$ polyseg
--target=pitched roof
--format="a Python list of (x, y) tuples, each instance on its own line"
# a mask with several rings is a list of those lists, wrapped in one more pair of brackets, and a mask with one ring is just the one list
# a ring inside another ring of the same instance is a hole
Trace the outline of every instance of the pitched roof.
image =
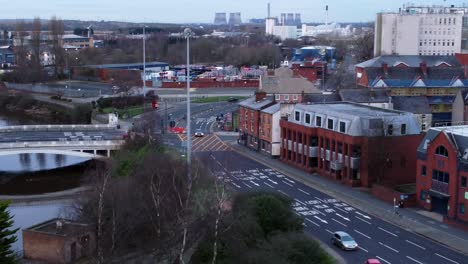
[(389, 101), (389, 97), (386, 92), (385, 89), (375, 89), (372, 93), (372, 91), (366, 88), (364, 89), (342, 89), (338, 92), (340, 96), (343, 101), (347, 101), (361, 103), (367, 103), (371, 102), (380, 103), (388, 102)]
[(261, 79), (260, 90), (265, 92), (269, 94), (280, 93), (320, 93), (319, 89), (315, 87), (313, 83), (302, 77), (289, 77), (267, 76), (262, 76)]
[(257, 97), (253, 96), (239, 102), (239, 106), (241, 106), (249, 108), (254, 110), (258, 110), (262, 109), (267, 106), (273, 102), (273, 98), (272, 96), (268, 96), (261, 100), (257, 102), (255, 101)]
[(278, 103), (274, 104), (260, 111), (268, 114), (273, 114), (279, 111), (280, 111), (281, 107), (282, 106)]
[(358, 67), (364, 68), (371, 67), (381, 67), (382, 63), (386, 63), (390, 68), (397, 65), (402, 63), (408, 65), (408, 67), (419, 67), (422, 62), (426, 63), (427, 67), (431, 67), (438, 66), (442, 63), (446, 63), (452, 66), (461, 66), (455, 56), (429, 56), (407, 55), (383, 55), (361, 63), (355, 65)]
[(396, 97), (392, 97), (393, 106), (393, 110), (394, 109), (402, 111), (411, 112), (415, 114), (430, 114), (432, 111), (427, 98), (426, 96), (394, 96)]
[(304, 102), (317, 103), (339, 102), (342, 101), (339, 95), (340, 94), (334, 93), (330, 94), (307, 94), (305, 95), (303, 100)]

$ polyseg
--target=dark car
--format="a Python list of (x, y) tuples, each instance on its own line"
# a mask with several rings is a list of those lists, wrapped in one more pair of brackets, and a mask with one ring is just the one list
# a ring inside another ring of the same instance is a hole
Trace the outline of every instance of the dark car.
[(233, 97), (229, 97), (227, 101), (230, 102), (234, 102), (238, 101), (238, 98)]
[(331, 239), (331, 242), (339, 247), (344, 250), (356, 250), (358, 249), (358, 245), (355, 241), (350, 235), (345, 232), (339, 231), (338, 231), (334, 233)]

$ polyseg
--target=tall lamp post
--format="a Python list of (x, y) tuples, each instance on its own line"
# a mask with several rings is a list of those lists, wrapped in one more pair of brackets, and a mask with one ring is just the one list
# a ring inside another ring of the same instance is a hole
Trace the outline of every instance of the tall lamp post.
[(187, 57), (186, 68), (186, 73), (187, 95), (187, 115), (186, 119), (187, 125), (186, 124), (187, 142), (187, 175), (188, 179), (189, 187), (190, 188), (192, 184), (191, 165), (191, 120), (190, 97), (190, 64), (189, 66), (190, 60), (190, 53), (189, 49), (190, 43), (190, 38), (192, 34), (192, 32), (190, 28), (186, 28), (184, 31), (184, 36), (186, 37), (187, 41), (186, 53)]
[(145, 32), (146, 25), (143, 25), (143, 79), (143, 95), (145, 98), (146, 94), (146, 48), (145, 41), (146, 37)]

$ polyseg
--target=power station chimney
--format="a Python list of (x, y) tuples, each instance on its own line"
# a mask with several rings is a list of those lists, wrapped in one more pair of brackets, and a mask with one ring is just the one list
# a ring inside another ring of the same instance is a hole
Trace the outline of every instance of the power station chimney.
[(270, 18), (271, 16), (270, 10), (271, 12), (270, 7), (270, 3), (268, 3), (267, 6), (267, 15), (268, 13), (267, 18)]
[(325, 25), (328, 25), (328, 5), (326, 5), (326, 12)]

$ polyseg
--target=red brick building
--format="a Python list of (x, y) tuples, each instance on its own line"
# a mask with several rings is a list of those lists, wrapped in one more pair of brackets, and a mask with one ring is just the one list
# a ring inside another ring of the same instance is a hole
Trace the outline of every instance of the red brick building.
[(261, 110), (265, 109), (275, 104), (274, 98), (270, 96), (266, 96), (266, 93), (262, 92), (257, 92), (254, 96), (247, 99), (239, 103), (239, 120), (238, 124), (239, 136), (238, 143), (247, 146), (260, 152), (261, 146), (262, 148), (260, 137), (261, 133), (260, 129), (261, 125)]
[(448, 222), (464, 223), (465, 227), (468, 228), (468, 212), (465, 211), (468, 204), (468, 190), (467, 186), (468, 172), (468, 126), (454, 126), (450, 127), (435, 127), (430, 129), (419, 145), (417, 153), (418, 157), (417, 164), (416, 180), (420, 206), (428, 210), (442, 214)]
[(284, 162), (310, 172), (315, 172), (342, 182), (348, 185), (370, 187), (373, 183), (377, 183), (388, 186), (393, 186), (415, 182), (416, 158), (416, 149), (422, 137), (419, 125), (414, 115), (410, 113), (378, 108), (346, 102), (338, 103), (310, 104), (297, 104), (288, 119), (280, 120), (281, 134), (281, 152), (280, 159)]
[(95, 250), (96, 246), (96, 237), (92, 228), (88, 225), (75, 222), (63, 219), (52, 219), (28, 228), (22, 231), (23, 239), (23, 248), (24, 258), (31, 260), (42, 261), (46, 263), (74, 263), (81, 257), (91, 256)]

